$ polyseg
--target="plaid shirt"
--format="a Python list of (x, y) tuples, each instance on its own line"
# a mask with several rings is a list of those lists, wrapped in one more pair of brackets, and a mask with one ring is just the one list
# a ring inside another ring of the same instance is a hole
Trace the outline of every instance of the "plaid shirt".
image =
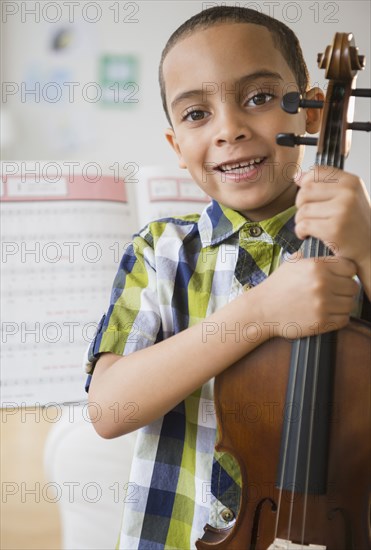
[[(294, 206), (270, 219), (258, 223), (246, 220), (242, 215), (213, 201), (201, 214), (162, 219), (151, 223), (136, 235), (123, 257), (114, 282), (108, 313), (103, 318), (88, 353), (88, 365), (91, 374), (100, 352), (112, 352), (123, 356), (171, 336), (203, 320), (244, 291), (260, 283), (279, 265), (284, 255), (297, 251), (301, 243), (294, 233)], [(139, 430), (136, 449), (132, 467), (129, 491), (126, 499), (120, 545), (121, 549), (192, 549), (198, 537), (202, 537), (204, 524), (209, 523), (217, 527), (226, 527), (238, 512), (241, 481), (238, 467), (231, 456), (215, 452), (216, 424), (213, 396), (213, 380), (210, 380), (163, 417)]]

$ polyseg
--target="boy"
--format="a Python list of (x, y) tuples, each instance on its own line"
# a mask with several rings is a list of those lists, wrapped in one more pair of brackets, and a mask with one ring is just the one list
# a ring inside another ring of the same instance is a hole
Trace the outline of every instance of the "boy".
[[(163, 52), (160, 69), (160, 79), (164, 108), (171, 126), (165, 136), (179, 157), (179, 165), (189, 170), (195, 182), (214, 199), (202, 214), (152, 222), (137, 235), (123, 258), (113, 286), (111, 304), (89, 352), (91, 369), (95, 366), (88, 399), (101, 405), (102, 417), (94, 423), (99, 434), (109, 439), (140, 428), (124, 516), (120, 548), (192, 548), (207, 522), (218, 527), (228, 526), (238, 512), (239, 474), (232, 459), (214, 452), (216, 429), (213, 413), (213, 377), (272, 336), (297, 337), (286, 329), (290, 326), (300, 326), (302, 336), (310, 335), (316, 322), (321, 332), (347, 324), (358, 287), (353, 278), (356, 273), (370, 296), (369, 245), (370, 209), (364, 186), (358, 177), (338, 170), (335, 183), (325, 183), (326, 168), (304, 176), (298, 187), (294, 180), (303, 155), (302, 147), (288, 148), (276, 146), (275, 135), (281, 132), (314, 133), (319, 130), (320, 110), (306, 109), (295, 115), (286, 114), (279, 105), (287, 87), (294, 85), (309, 98), (323, 99), (320, 89), (309, 89), (306, 68), (296, 36), (281, 22), (246, 8), (216, 7), (194, 16), (173, 34)], [(300, 260), (292, 257), (307, 234), (336, 245), (336, 261)]]

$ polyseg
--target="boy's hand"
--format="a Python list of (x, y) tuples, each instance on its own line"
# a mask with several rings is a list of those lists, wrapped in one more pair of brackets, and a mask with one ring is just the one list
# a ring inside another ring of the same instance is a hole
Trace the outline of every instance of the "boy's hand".
[(370, 250), (371, 215), (369, 198), (364, 184), (360, 178), (336, 168), (323, 166), (316, 166), (315, 171), (307, 172), (298, 184), (300, 188), (297, 196), (296, 203), (298, 210), (296, 217), (296, 233), (299, 238), (303, 239), (310, 236), (320, 239), (331, 248), (334, 254), (354, 261), (357, 267), (357, 272), (362, 271), (362, 266), (369, 262)]
[(347, 324), (354, 304), (354, 298), (358, 291), (358, 285), (353, 279), (356, 267), (352, 261), (339, 257), (303, 259), (298, 254), (282, 265), (260, 285), (255, 288), (262, 293), (260, 300), (264, 323), (271, 323), (275, 328), (275, 335), (291, 338), (295, 338), (314, 335), (319, 332), (326, 332), (339, 329)]

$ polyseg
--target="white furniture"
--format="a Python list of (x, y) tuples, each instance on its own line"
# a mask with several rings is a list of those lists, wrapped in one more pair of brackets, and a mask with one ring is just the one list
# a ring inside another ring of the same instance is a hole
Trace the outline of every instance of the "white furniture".
[(97, 435), (87, 417), (86, 406), (73, 407), (65, 406), (61, 418), (52, 428), (46, 443), (44, 457), (44, 464), (48, 483), (54, 485), (60, 511), (63, 544), (62, 548), (66, 550), (114, 550), (120, 531), (122, 512), (136, 437), (136, 432), (111, 440), (105, 440)]

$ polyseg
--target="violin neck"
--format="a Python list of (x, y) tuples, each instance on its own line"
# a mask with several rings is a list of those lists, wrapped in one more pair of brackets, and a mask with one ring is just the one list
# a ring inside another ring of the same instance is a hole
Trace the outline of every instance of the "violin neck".
[(336, 333), (332, 332), (294, 341), (292, 350), (289, 379), (286, 396), (277, 481), (277, 486), (282, 489), (299, 493), (322, 494), (326, 493), (326, 485), (330, 423), (332, 408), (332, 395)]
[[(336, 333), (315, 334), (317, 327), (313, 327), (314, 335), (294, 341), (292, 348), (289, 379), (286, 396), (277, 481), (277, 486), (282, 489), (299, 493), (322, 494), (326, 493), (326, 474), (328, 459), (328, 447), (331, 412), (333, 369), (336, 337)], [(317, 239), (310, 237), (303, 242), (303, 254), (305, 258), (315, 258), (332, 255), (330, 249)]]
[(302, 248), (302, 253), (304, 258), (317, 258), (326, 256), (332, 256), (333, 254), (330, 248), (321, 241), (313, 237), (309, 237), (303, 241)]

